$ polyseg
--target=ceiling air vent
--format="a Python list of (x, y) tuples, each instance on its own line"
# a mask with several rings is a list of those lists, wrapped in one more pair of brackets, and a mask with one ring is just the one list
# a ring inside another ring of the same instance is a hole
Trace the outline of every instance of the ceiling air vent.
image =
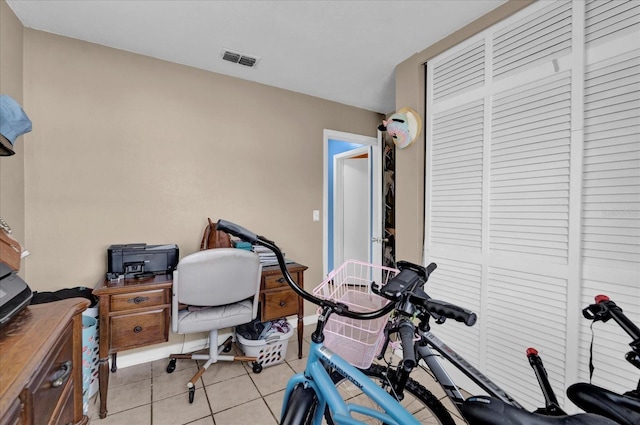
[(222, 50), (222, 59), (231, 62), (245, 66), (250, 67), (255, 67), (260, 58), (243, 54), (238, 52), (227, 49)]

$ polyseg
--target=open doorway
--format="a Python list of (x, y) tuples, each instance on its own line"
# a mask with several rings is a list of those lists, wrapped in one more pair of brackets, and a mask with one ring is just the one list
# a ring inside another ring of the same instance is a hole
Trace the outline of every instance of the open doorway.
[[(381, 165), (382, 157), (380, 137), (376, 138), (329, 130), (324, 130), (323, 202), (323, 271), (325, 275), (335, 268), (341, 265), (343, 260), (354, 259), (377, 264), (382, 264), (382, 190)], [(353, 217), (359, 217), (357, 229), (348, 223), (353, 223)], [(366, 258), (350, 258), (354, 255)], [(358, 196), (353, 196), (354, 190)]]

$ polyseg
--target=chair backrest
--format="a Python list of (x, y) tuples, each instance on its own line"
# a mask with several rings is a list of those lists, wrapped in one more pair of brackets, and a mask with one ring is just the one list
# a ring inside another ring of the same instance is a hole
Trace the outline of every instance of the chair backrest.
[(186, 304), (200, 306), (218, 306), (238, 302), (253, 296), (256, 304), (260, 288), (261, 266), (257, 253), (233, 248), (220, 248), (201, 251), (189, 255), (180, 260), (174, 274), (174, 301)]

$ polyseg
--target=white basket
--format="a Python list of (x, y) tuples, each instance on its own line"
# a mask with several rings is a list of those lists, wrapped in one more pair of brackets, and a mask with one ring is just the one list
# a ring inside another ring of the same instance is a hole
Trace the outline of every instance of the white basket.
[(270, 366), (283, 362), (286, 355), (288, 341), (295, 331), (291, 328), (287, 333), (275, 332), (270, 335), (265, 339), (257, 340), (251, 340), (244, 338), (241, 334), (236, 334), (237, 343), (246, 356), (251, 357), (256, 357), (258, 362), (264, 367)]
[[(314, 295), (320, 298), (338, 301), (348, 306), (350, 311), (359, 312), (368, 312), (378, 310), (390, 301), (371, 292), (371, 284), (375, 279), (377, 284), (384, 285), (399, 272), (399, 270), (353, 260), (349, 260), (329, 274), (327, 278), (313, 291)], [(354, 366), (365, 369), (370, 366), (374, 358), (378, 354), (384, 335), (384, 328), (387, 321), (388, 315), (372, 320), (357, 320), (339, 316), (334, 313), (330, 317), (325, 326), (324, 330), (325, 336), (324, 345)]]

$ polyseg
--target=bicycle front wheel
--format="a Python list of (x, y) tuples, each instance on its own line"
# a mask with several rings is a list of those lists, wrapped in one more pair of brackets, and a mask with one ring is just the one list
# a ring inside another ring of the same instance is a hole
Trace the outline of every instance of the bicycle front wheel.
[[(428, 390), (422, 385), (410, 377), (405, 388), (404, 398), (401, 402), (402, 406), (406, 409), (418, 420), (423, 424), (446, 425), (455, 425), (454, 420), (441, 402)], [(336, 371), (330, 375), (334, 383), (345, 401), (376, 408), (375, 404), (358, 388)], [(389, 388), (389, 382), (395, 380), (395, 371), (374, 363), (370, 368), (361, 371), (383, 388)], [(367, 416), (353, 414), (355, 418), (367, 424), (380, 424), (380, 422)], [(325, 412), (325, 419), (329, 425), (335, 425), (330, 412), (328, 408)]]
[(313, 388), (305, 388), (300, 383), (292, 392), (290, 397), (281, 422), (281, 425), (312, 425), (314, 416), (317, 406), (317, 398)]

